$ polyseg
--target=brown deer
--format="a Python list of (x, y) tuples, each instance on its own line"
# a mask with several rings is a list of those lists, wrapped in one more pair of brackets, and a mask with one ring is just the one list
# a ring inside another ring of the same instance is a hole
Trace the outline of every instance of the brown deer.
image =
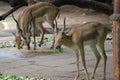
[[(38, 2), (40, 3), (33, 4), (25, 8), (22, 14), (20, 14), (18, 20), (18, 25), (16, 26), (19, 26), (19, 30), (23, 32), (19, 33), (21, 32), (18, 32), (22, 37), (25, 41), (25, 42), (27, 45), (27, 49), (30, 49), (30, 32), (29, 27), (30, 29), (29, 25), (31, 21), (32, 21), (34, 29), (36, 27), (41, 29), (42, 35), (41, 40), (39, 45), (40, 47), (43, 42), (45, 30), (42, 24), (42, 23), (46, 22), (51, 26), (52, 26), (53, 29), (54, 27), (54, 20), (56, 17), (59, 11), (59, 9), (55, 6), (50, 3), (46, 2)], [(39, 26), (35, 25), (38, 24), (39, 24)], [(16, 36), (17, 38), (17, 35)]]
[(77, 80), (79, 76), (79, 50), (80, 52), (81, 58), (83, 67), (84, 67), (85, 72), (87, 80), (90, 80), (88, 72), (86, 67), (85, 56), (85, 52), (84, 47), (85, 45), (89, 45), (93, 52), (95, 56), (97, 61), (96, 62), (95, 67), (94, 65), (94, 70), (91, 77), (93, 79), (97, 68), (101, 58), (101, 56), (96, 46), (98, 45), (98, 47), (99, 47), (102, 54), (102, 56), (104, 59), (104, 80), (106, 80), (106, 64), (107, 58), (106, 53), (104, 48), (104, 44), (106, 37), (109, 32), (111, 32), (111, 29), (110, 29), (103, 24), (98, 22), (88, 22), (84, 24), (80, 25), (73, 26), (71, 30), (70, 30), (67, 35), (65, 32), (65, 19), (64, 22), (64, 26), (62, 30), (60, 31), (59, 32), (56, 26), (55, 29), (55, 43), (54, 45), (56, 48), (62, 45), (64, 45), (73, 50), (75, 55), (76, 63), (77, 70), (76, 75), (74, 80)]
[(30, 6), (36, 3), (34, 0), (28, 0), (28, 6)]

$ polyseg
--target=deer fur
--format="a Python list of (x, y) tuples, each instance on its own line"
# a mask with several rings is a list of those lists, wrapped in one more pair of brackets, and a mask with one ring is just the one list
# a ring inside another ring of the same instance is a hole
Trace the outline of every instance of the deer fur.
[[(62, 31), (58, 31), (58, 30), (55, 26), (55, 42), (54, 47), (56, 47), (56, 48), (62, 45), (64, 45), (73, 50), (75, 55), (76, 62), (76, 66), (77, 70), (76, 75), (74, 79), (75, 80), (77, 80), (79, 76), (79, 52), (80, 52), (82, 63), (82, 64), (84, 68), (87, 80), (90, 80), (88, 72), (86, 67), (85, 54), (84, 46), (87, 45), (89, 45), (93, 52), (96, 58), (96, 63), (94, 67), (94, 70), (91, 77), (93, 79), (97, 68), (101, 58), (101, 56), (102, 55), (102, 56), (104, 60), (104, 76), (103, 80), (106, 80), (106, 66), (107, 58), (106, 53), (104, 47), (105, 39), (108, 33), (111, 32), (111, 29), (110, 29), (103, 24), (98, 22), (88, 22), (84, 24), (80, 25), (73, 26), (71, 30), (66, 34), (65, 31), (65, 20), (64, 23), (64, 29), (63, 27)], [(96, 46), (98, 46), (100, 49), (101, 54), (100, 56), (100, 54), (99, 51), (98, 51)]]
[[(53, 27), (52, 28), (54, 27), (54, 20), (56, 17), (59, 11), (59, 9), (50, 3), (46, 2), (38, 2), (40, 3), (33, 4), (25, 8), (22, 14), (19, 15), (18, 19), (18, 23), (20, 28), (22, 32), (22, 33), (17, 32), (20, 34), (24, 34), (22, 35), (21, 35), (25, 41), (26, 45), (27, 43), (27, 48), (30, 49), (30, 34), (29, 25), (32, 21), (34, 29), (36, 28), (37, 28), (41, 29), (42, 35), (41, 41), (40, 42), (40, 46), (43, 42), (45, 30), (42, 24), (42, 23), (47, 22), (48, 22), (49, 25)], [(38, 24), (39, 24), (39, 26), (35, 25)], [(34, 30), (32, 31), (36, 32)], [(19, 19), (20, 17), (20, 21)]]
[(28, 0), (28, 6), (30, 6), (36, 3), (34, 0)]

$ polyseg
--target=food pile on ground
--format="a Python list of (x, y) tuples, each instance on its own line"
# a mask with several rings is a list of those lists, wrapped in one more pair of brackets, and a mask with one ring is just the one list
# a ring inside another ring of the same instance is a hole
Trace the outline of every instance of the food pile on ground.
[(26, 77), (28, 76), (25, 77), (21, 76), (19, 77), (15, 75), (9, 75), (1, 73), (0, 74), (0, 80), (47, 80), (42, 77)]
[[(0, 48), (11, 48), (15, 47), (15, 41), (2, 41), (4, 42), (0, 42)], [(53, 38), (51, 38), (45, 37), (44, 40), (44, 44), (42, 45), (51, 45), (51, 44), (53, 40)], [(63, 52), (63, 48), (59, 47), (61, 48), (53, 49), (52, 52), (58, 53), (62, 53)], [(40, 42), (40, 38), (38, 36), (36, 39), (36, 44), (39, 44)], [(32, 41), (31, 43), (33, 43), (33, 38)], [(22, 43), (23, 44), (24, 44), (23, 40)], [(49, 49), (48, 51), (50, 51)]]

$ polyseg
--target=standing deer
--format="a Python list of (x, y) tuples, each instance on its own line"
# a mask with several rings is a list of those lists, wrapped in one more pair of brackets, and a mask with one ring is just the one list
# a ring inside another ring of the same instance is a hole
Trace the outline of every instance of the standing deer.
[(106, 66), (107, 58), (104, 47), (104, 44), (106, 36), (111, 30), (112, 29), (110, 29), (101, 23), (97, 22), (88, 22), (82, 25), (77, 25), (72, 28), (68, 33), (67, 35), (65, 32), (65, 19), (64, 21), (64, 26), (62, 30), (60, 31), (59, 32), (56, 26), (55, 29), (55, 43), (54, 45), (56, 48), (62, 45), (64, 45), (73, 50), (75, 55), (76, 63), (77, 70), (76, 75), (74, 79), (75, 80), (77, 80), (79, 76), (79, 50), (80, 52), (81, 58), (83, 67), (84, 67), (85, 72), (87, 80), (90, 80), (86, 66), (85, 57), (85, 52), (84, 47), (85, 45), (89, 45), (92, 50), (93, 51), (97, 61), (96, 62), (95, 67), (94, 65), (94, 70), (92, 74), (91, 78), (94, 79), (94, 76), (97, 68), (100, 61), (101, 57), (100, 53), (98, 51), (96, 46), (98, 45), (98, 47), (99, 47), (102, 54), (102, 56), (104, 59), (104, 80), (106, 80)]
[[(27, 49), (30, 49), (30, 44), (29, 46), (30, 42), (30, 34), (29, 25), (31, 21), (31, 17), (32, 15), (32, 20), (33, 26), (41, 29), (42, 33), (42, 37), (39, 46), (40, 44), (40, 47), (43, 42), (45, 30), (42, 24), (42, 23), (46, 22), (51, 26), (52, 26), (53, 29), (54, 27), (54, 20), (56, 17), (59, 11), (59, 9), (55, 6), (50, 3), (46, 2), (38, 2), (40, 3), (33, 4), (25, 8), (21, 16), (21, 13), (20, 16), (20, 21), (18, 21), (19, 26), (21, 29), (22, 33), (20, 33), (23, 38), (24, 39), (26, 44), (27, 44)], [(39, 26), (35, 25), (38, 24), (39, 24)]]

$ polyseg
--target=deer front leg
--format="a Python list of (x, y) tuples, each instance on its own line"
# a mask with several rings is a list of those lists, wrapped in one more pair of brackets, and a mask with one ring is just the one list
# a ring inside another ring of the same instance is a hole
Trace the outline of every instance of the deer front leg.
[[(33, 20), (30, 24), (32, 29), (33, 27), (33, 34), (34, 46), (34, 50), (36, 50), (36, 37), (35, 39), (36, 33), (35, 35), (36, 31), (36, 28), (35, 19), (32, 18), (32, 19)], [(33, 26), (32, 27), (32, 23), (33, 21)], [(29, 31), (31, 31), (30, 29)]]
[(85, 56), (84, 48), (83, 44), (80, 44), (79, 47), (80, 52), (81, 56), (82, 64), (84, 68), (87, 80), (90, 80), (88, 72), (86, 67)]
[(76, 75), (74, 79), (75, 80), (77, 80), (79, 77), (79, 53), (78, 49), (74, 49), (76, 62), (76, 68), (77, 70)]
[(25, 42), (27, 46), (27, 50), (30, 50), (30, 44), (26, 39)]

